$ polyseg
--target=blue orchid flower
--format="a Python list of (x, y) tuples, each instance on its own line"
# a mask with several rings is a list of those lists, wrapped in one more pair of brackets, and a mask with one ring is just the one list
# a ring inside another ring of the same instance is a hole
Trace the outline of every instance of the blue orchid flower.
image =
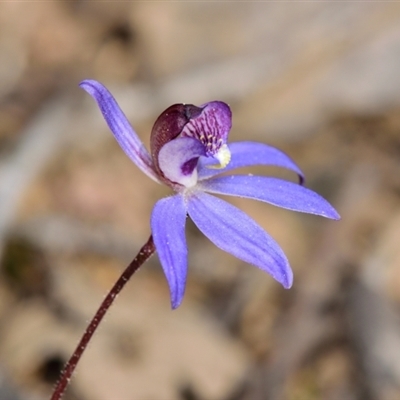
[(110, 92), (99, 81), (85, 80), (79, 85), (95, 99), (110, 129), (123, 150), (137, 166), (155, 182), (165, 184), (175, 192), (173, 196), (161, 199), (155, 204), (151, 217), (151, 228), (155, 246), (170, 289), (172, 309), (180, 305), (184, 295), (187, 275), (188, 253), (185, 235), (185, 223), (188, 215), (203, 234), (221, 249), (248, 263), (253, 265), (268, 273), (286, 288), (290, 288), (293, 281), (293, 274), (286, 256), (278, 244), (252, 219), (236, 207), (212, 194), (243, 197), (262, 201), (290, 210), (314, 214), (336, 220), (341, 218), (333, 207), (321, 196), (302, 185), (271, 177), (247, 175), (220, 175), (237, 168), (258, 165), (273, 165), (294, 171), (299, 177), (301, 184), (304, 180), (303, 174), (297, 165), (285, 154), (276, 148), (261, 143), (245, 141), (227, 144), (228, 135), (231, 128), (231, 112), (228, 105), (217, 100), (200, 106), (177, 104), (170, 107), (159, 116), (152, 129), (149, 153), (135, 132)]

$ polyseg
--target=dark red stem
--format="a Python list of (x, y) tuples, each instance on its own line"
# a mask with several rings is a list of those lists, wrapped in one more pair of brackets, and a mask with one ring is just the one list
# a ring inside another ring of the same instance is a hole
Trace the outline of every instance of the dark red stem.
[(51, 400), (60, 400), (62, 397), (65, 391), (73, 373), (82, 355), (104, 316), (117, 296), (131, 277), (140, 267), (144, 262), (148, 260), (155, 251), (155, 246), (151, 235), (146, 244), (141, 249), (137, 255), (124, 271), (105, 298), (90, 323), (71, 357), (67, 363), (53, 392)]

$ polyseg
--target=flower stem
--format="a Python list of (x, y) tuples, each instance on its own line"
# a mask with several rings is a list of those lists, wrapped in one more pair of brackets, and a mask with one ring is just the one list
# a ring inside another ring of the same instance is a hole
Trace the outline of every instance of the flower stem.
[(149, 259), (152, 254), (156, 251), (152, 236), (151, 236), (134, 259), (123, 272), (112, 288), (104, 299), (77, 346), (73, 354), (67, 363), (53, 392), (51, 400), (60, 400), (62, 397), (65, 391), (73, 373), (80, 359), (92, 337), (109, 308), (117, 296), (131, 277), (140, 267), (143, 263)]

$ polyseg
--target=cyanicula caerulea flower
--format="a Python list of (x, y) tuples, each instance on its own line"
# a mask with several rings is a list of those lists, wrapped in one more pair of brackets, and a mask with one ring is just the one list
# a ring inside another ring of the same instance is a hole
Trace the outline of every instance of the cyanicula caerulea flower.
[(291, 210), (320, 215), (332, 219), (340, 218), (334, 208), (322, 197), (302, 185), (271, 177), (247, 175), (220, 175), (237, 168), (258, 165), (270, 165), (285, 168), (295, 172), (303, 183), (303, 175), (300, 169), (287, 155), (275, 148), (261, 143), (245, 141), (227, 144), (231, 123), (231, 112), (228, 105), (219, 101), (209, 102), (198, 107), (190, 104), (175, 104), (163, 112), (156, 121), (152, 130), (149, 154), (110, 92), (98, 82), (86, 79), (79, 85), (96, 100), (109, 127), (123, 150), (140, 169), (156, 182), (166, 184), (176, 193), (172, 196), (162, 199), (155, 204), (151, 217), (151, 230), (160, 261), (170, 288), (172, 308), (179, 307), (184, 294), (187, 274), (188, 254), (185, 233), (185, 222), (188, 215), (203, 234), (221, 249), (248, 263), (257, 267), (268, 273), (286, 288), (291, 288), (293, 275), (287, 259), (279, 245), (252, 219), (236, 207), (212, 194), (243, 197), (258, 200)]

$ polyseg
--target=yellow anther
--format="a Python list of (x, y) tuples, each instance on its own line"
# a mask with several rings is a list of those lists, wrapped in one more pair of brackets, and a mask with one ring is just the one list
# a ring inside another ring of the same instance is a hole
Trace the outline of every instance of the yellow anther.
[(226, 167), (229, 163), (231, 158), (231, 154), (229, 149), (227, 145), (225, 143), (219, 150), (214, 157), (219, 161), (219, 164), (215, 164), (207, 166), (208, 168), (215, 169), (221, 169)]

